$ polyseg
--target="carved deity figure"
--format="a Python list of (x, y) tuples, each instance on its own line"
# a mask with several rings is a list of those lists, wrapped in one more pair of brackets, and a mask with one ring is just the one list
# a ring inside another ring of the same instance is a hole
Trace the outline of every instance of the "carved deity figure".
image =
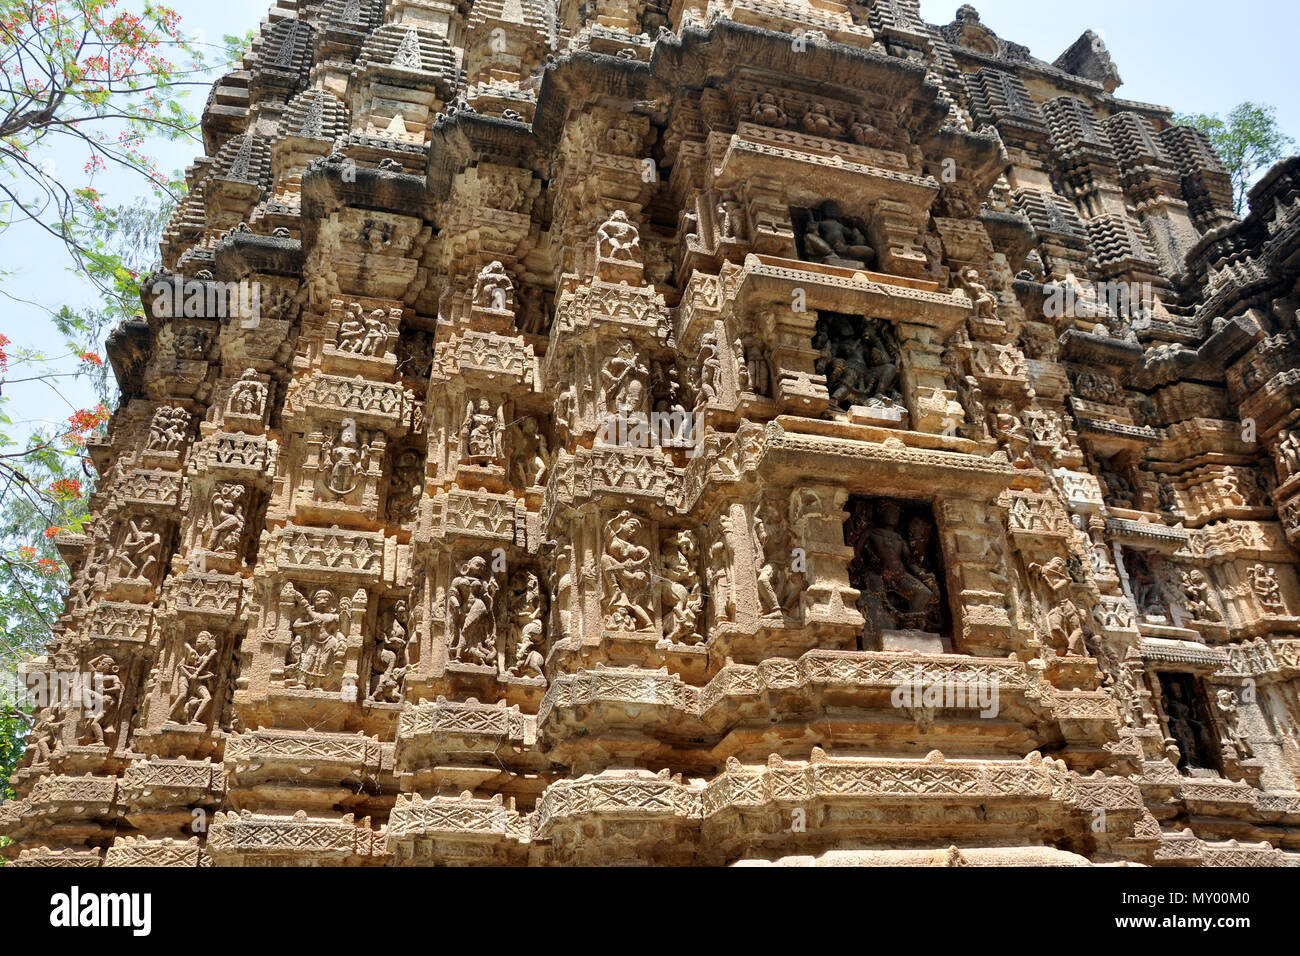
[(138, 521), (129, 520), (128, 529), (113, 559), (117, 576), (121, 578), (152, 581), (159, 566), (161, 555), (161, 536), (154, 528), (153, 517), (145, 516)]
[(328, 491), (340, 497), (348, 495), (355, 490), (369, 467), (371, 455), (371, 443), (360, 441), (354, 419), (344, 419), (338, 430), (331, 429), (327, 431), (321, 446), (320, 459), (324, 475), (323, 483)]
[(294, 617), (290, 626), (292, 641), (287, 662), (292, 667), (298, 684), (309, 689), (334, 689), (336, 665), (342, 658), (346, 645), (351, 613), (351, 602), (346, 599), (340, 600), (333, 590), (325, 588), (315, 590), (309, 602), (290, 585), (285, 585), (290, 591), (295, 606)]
[(1284, 481), (1300, 472), (1300, 430), (1290, 430), (1283, 433), (1277, 448), (1279, 467), (1279, 480)]
[(698, 571), (699, 547), (694, 531), (682, 529), (667, 536), (661, 544), (660, 556), (663, 573), (659, 581), (661, 605), (663, 609), (663, 629), (665, 639), (671, 643), (696, 644), (703, 639), (699, 631), (699, 616), (703, 608), (703, 591)]
[(158, 451), (176, 451), (183, 445), (186, 439), (190, 421), (190, 414), (186, 409), (176, 406), (160, 406), (155, 412), (151, 420), (147, 445), (149, 450)]
[(251, 368), (245, 370), (240, 379), (232, 386), (227, 409), (232, 413), (244, 416), (261, 416), (264, 411), (267, 394), (267, 386), (259, 380), (255, 370)]
[(935, 233), (930, 231), (923, 231), (918, 234), (917, 241), (926, 260), (926, 272), (932, 279), (942, 279), (947, 271), (943, 265), (943, 247), (941, 238)]
[(1181, 579), (1186, 598), (1186, 606), (1194, 619), (1214, 623), (1223, 622), (1223, 617), (1211, 600), (1209, 585), (1205, 575), (1200, 569), (1193, 568), (1182, 572)]
[(1007, 403), (994, 412), (994, 434), (1006, 445), (1011, 461), (1020, 466), (1033, 467), (1028, 455), (1030, 439), (1019, 416), (1015, 412), (1014, 407)]
[(857, 114), (850, 126), (849, 132), (852, 139), (860, 145), (870, 148), (887, 148), (890, 144), (889, 138), (862, 114)]
[(475, 555), (462, 564), (458, 575), (452, 580), (448, 596), (448, 624), (450, 631), (449, 657), (455, 661), (484, 664), (496, 661), (497, 655), (496, 626), (496, 598), (499, 586), (484, 557)]
[(29, 750), (20, 766), (44, 765), (49, 763), (51, 757), (60, 747), (60, 725), (62, 718), (59, 707), (53, 705), (42, 709), (37, 713), (29, 735)]
[(937, 576), (928, 565), (930, 529), (922, 527), (928, 520), (918, 515), (920, 525), (914, 520), (902, 527), (902, 507), (893, 499), (851, 501), (847, 542), (856, 552), (850, 566), (851, 576), (862, 581), (863, 603), (877, 627), (912, 629), (934, 628), (938, 625), (941, 600)]
[[(682, 390), (675, 363), (671, 360), (655, 361), (651, 367), (650, 389), (653, 412), (660, 416), (656, 438), (667, 438), (673, 441), (684, 441), (690, 428), (690, 419), (681, 399)], [(669, 423), (665, 430), (664, 422)]]
[(732, 349), (737, 381), (737, 391), (742, 393), (751, 391), (751, 386), (748, 367), (745, 360), (745, 353), (743, 340), (738, 336), (733, 342)]
[(569, 383), (557, 395), (554, 405), (555, 424), (559, 436), (562, 443), (567, 443), (572, 436), (572, 431), (576, 424), (577, 404), (577, 389), (575, 383)]
[(434, 357), (434, 337), (428, 332), (416, 329), (404, 329), (399, 337), (398, 346), (398, 370), (405, 378), (427, 380), (431, 374)]
[(109, 654), (102, 654), (89, 661), (88, 666), (93, 678), (90, 682), (88, 694), (89, 711), (86, 720), (86, 728), (80, 740), (99, 746), (108, 746), (107, 738), (115, 738), (117, 731), (113, 719), (117, 714), (124, 690), (122, 682), (118, 675), (120, 669), (118, 664)]
[(366, 315), (364, 321), (364, 332), (359, 352), (366, 356), (373, 357), (382, 355), (385, 351), (389, 334), (386, 311), (381, 308), (376, 308)]
[(513, 284), (502, 263), (494, 260), (482, 269), (477, 277), (473, 293), (473, 304), (479, 308), (503, 311), (508, 309), (513, 288)]
[(752, 526), (755, 558), (757, 562), (757, 584), (761, 616), (781, 615), (782, 611), (776, 588), (777, 571), (774, 558), (775, 548), (766, 522), (760, 512), (756, 512), (753, 517)]
[(462, 434), (467, 458), (483, 464), (500, 456), (500, 434), (504, 428), (503, 413), (500, 407), (494, 415), (491, 404), (486, 397), (480, 397), (476, 405), (472, 400), (467, 404), (466, 415), (462, 425)]
[[(794, 549), (795, 539), (788, 526), (781, 523), (783, 507), (773, 500), (764, 505), (767, 516), (766, 527), (771, 528), (783, 528), (782, 545), (777, 552), (788, 557), (788, 562), (780, 576), (778, 589), (779, 604), (786, 616), (797, 619), (800, 615), (800, 610), (807, 577), (806, 556), (802, 548)], [(793, 494), (789, 503), (789, 515), (792, 523), (795, 519), (795, 511), (799, 503), (799, 495)]]
[(1230, 471), (1224, 473), (1218, 477), (1215, 483), (1221, 500), (1226, 503), (1233, 506), (1244, 506), (1249, 503), (1242, 489), (1239, 475)]
[(651, 610), (651, 592), (653, 573), (651, 551), (642, 543), (646, 531), (642, 520), (625, 509), (607, 521), (604, 528), (605, 548), (600, 560), (603, 589), (603, 609), (606, 627), (612, 630), (644, 630), (654, 625)]
[(980, 272), (973, 268), (968, 268), (962, 272), (961, 276), (963, 285), (974, 304), (974, 317), (979, 318), (997, 319), (998, 303), (996, 296), (980, 281)]
[(1136, 684), (1130, 667), (1122, 662), (1116, 662), (1114, 653), (1104, 650), (1104, 645), (1100, 656), (1107, 663), (1103, 670), (1103, 684), (1115, 693), (1121, 714), (1126, 727), (1136, 727), (1139, 721), (1140, 708)]
[(1240, 760), (1253, 756), (1253, 749), (1242, 729), (1238, 695), (1232, 690), (1222, 688), (1216, 692), (1216, 703), (1224, 728), (1223, 746), (1230, 746), (1235, 749)]
[(354, 302), (347, 305), (340, 322), (336, 338), (337, 351), (359, 354), (363, 354), (363, 348), (367, 335), (367, 324), (363, 309), (360, 303)]
[(699, 407), (715, 401), (717, 397), (717, 382), (719, 363), (716, 334), (712, 331), (701, 336), (698, 371), (695, 376), (697, 382), (695, 407)]
[(802, 124), (805, 131), (811, 134), (827, 138), (837, 138), (844, 132), (843, 125), (836, 121), (825, 104), (818, 102), (813, 102), (805, 113), (802, 119)]
[(213, 697), (212, 687), (216, 674), (217, 643), (209, 631), (203, 630), (191, 642), (187, 643), (177, 669), (177, 682), (170, 719), (182, 724), (202, 723), (206, 721)]
[(729, 517), (723, 516), (718, 520), (719, 532), (710, 545), (708, 569), (709, 600), (714, 623), (735, 620), (735, 594), (732, 586), (734, 554), (730, 539), (732, 523)]
[(418, 451), (409, 448), (401, 450), (394, 455), (387, 501), (387, 513), (389, 520), (399, 522), (411, 520), (415, 516), (424, 487), (425, 467), (424, 459)]
[(558, 636), (562, 638), (570, 636), (572, 623), (572, 590), (574, 582), (572, 543), (554, 543), (554, 568), (551, 576), (553, 601), (553, 628), (558, 629)]
[(1105, 492), (1108, 503), (1114, 507), (1125, 508), (1133, 508), (1136, 496), (1134, 489), (1127, 479), (1115, 470), (1115, 464), (1113, 460), (1098, 460), (1098, 476)]
[(787, 122), (787, 115), (780, 105), (774, 94), (767, 91), (759, 92), (749, 109), (750, 118), (756, 123), (777, 128), (783, 128)]
[(640, 241), (638, 229), (629, 219), (625, 211), (619, 209), (614, 212), (612, 216), (601, 225), (598, 231), (598, 253), (601, 257), (612, 260), (633, 263), (640, 262)]
[(508, 672), (515, 677), (544, 677), (543, 670), (544, 659), (540, 648), (544, 630), (543, 615), (543, 599), (540, 579), (533, 571), (524, 571), (515, 577), (511, 587), (510, 606), (511, 664)]
[(1179, 512), (1177, 493), (1170, 481), (1164, 476), (1158, 476), (1158, 501), (1160, 510), (1166, 514), (1177, 516)]
[(1169, 608), (1164, 596), (1160, 581), (1143, 556), (1139, 552), (1125, 548), (1123, 553), (1125, 569), (1129, 582), (1132, 597), (1140, 615), (1152, 619), (1160, 620), (1168, 616)]
[(383, 624), (375, 641), (375, 653), (370, 684), (369, 698), (376, 702), (398, 703), (402, 698), (401, 689), (408, 665), (407, 660), (409, 637), (405, 622), (407, 618), (407, 603), (403, 600), (397, 600), (383, 617)]
[(896, 389), (900, 371), (898, 343), (889, 322), (857, 321), (848, 315), (826, 314), (819, 318), (813, 344), (820, 349), (821, 357), (815, 364), (816, 370), (826, 376), (832, 404), (846, 410), (853, 405), (896, 408), (902, 406), (902, 396)]
[(722, 240), (736, 240), (743, 241), (746, 237), (746, 230), (742, 205), (732, 196), (723, 196), (718, 199), (714, 211), (718, 236)]
[(864, 269), (874, 263), (877, 254), (861, 230), (843, 217), (838, 202), (834, 200), (825, 200), (821, 204), (816, 215), (810, 218), (802, 238), (806, 261)]
[(208, 550), (215, 552), (234, 552), (238, 550), (245, 523), (242, 500), (246, 492), (244, 485), (234, 482), (222, 482), (214, 491), (209, 505), (207, 543)]
[(1166, 684), (1163, 702), (1169, 733), (1181, 753), (1180, 768), (1193, 767), (1205, 769), (1213, 769), (1212, 737), (1193, 696), (1194, 692), (1188, 689), (1181, 680), (1173, 680)]
[(965, 418), (973, 433), (968, 436), (978, 441), (988, 437), (989, 431), (983, 391), (977, 378), (972, 375), (966, 375), (957, 380), (955, 390), (965, 413)]
[(544, 484), (549, 465), (549, 450), (547, 440), (534, 416), (526, 416), (513, 426), (512, 479), (522, 487), (535, 487)]
[(609, 415), (623, 417), (643, 415), (647, 413), (648, 396), (647, 385), (649, 370), (645, 362), (640, 359), (631, 343), (624, 341), (616, 353), (607, 358), (601, 370), (601, 379), (604, 390), (606, 411)]
[(96, 592), (104, 588), (112, 562), (102, 549), (95, 549), (86, 559), (84, 566), (71, 584), (68, 606), (69, 610), (85, 608)]
[(1070, 596), (1071, 579), (1065, 558), (1057, 556), (1044, 563), (1034, 562), (1029, 568), (1041, 583), (1046, 594), (1047, 614), (1049, 632), (1054, 643), (1059, 647), (1063, 647), (1068, 656), (1088, 656), (1086, 638), (1090, 633), (1081, 612)]
[(771, 372), (760, 342), (754, 336), (746, 336), (741, 339), (741, 348), (748, 390), (759, 396), (771, 396)]
[(1075, 368), (1070, 371), (1069, 376), (1075, 392), (1082, 398), (1104, 404), (1118, 404), (1124, 402), (1119, 386), (1114, 377), (1103, 372), (1097, 372), (1084, 368)]
[(1249, 569), (1248, 574), (1249, 583), (1261, 607), (1267, 612), (1277, 614), (1285, 613), (1285, 606), (1275, 568), (1260, 564), (1256, 564)]

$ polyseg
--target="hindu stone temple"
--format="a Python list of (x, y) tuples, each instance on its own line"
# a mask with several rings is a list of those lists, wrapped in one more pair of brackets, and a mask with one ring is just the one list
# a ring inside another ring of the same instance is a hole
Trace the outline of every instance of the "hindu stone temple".
[(276, 0), (241, 65), (214, 84), (202, 117), (203, 142), (137, 318), (109, 340), (122, 401), (91, 453), (99, 475), (88, 532), (57, 540), (74, 574), (66, 609), (32, 675), (81, 674), (89, 691), (43, 708), (0, 821), (17, 866), (563, 864), (999, 864), (1298, 865), (1300, 853), (1300, 158), (1279, 164), (1252, 188), (1245, 218), (1234, 216), (1230, 178), (1202, 132), (1174, 124), (1170, 109), (1119, 97), (1120, 71), (1092, 32), (1049, 63), (989, 29), (969, 5), (936, 26), (905, 0)]

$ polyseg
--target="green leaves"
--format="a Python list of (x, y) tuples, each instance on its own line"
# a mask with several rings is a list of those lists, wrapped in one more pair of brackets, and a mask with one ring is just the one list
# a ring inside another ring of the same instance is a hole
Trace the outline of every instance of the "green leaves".
[(226, 34), (222, 38), (225, 48), (226, 66), (233, 69), (239, 67), (246, 52), (250, 50), (256, 34), (255, 30), (248, 30), (243, 36)]
[[(0, 334), (0, 678), (46, 643), (62, 610), (69, 576), (55, 542), (59, 536), (81, 531), (87, 519), (87, 502), (95, 480), (85, 450), (85, 440), (104, 426), (117, 392), (101, 353), (106, 331), (140, 310), (139, 280), (155, 266), (158, 240), (185, 185), (182, 176), (160, 172), (143, 151), (151, 139), (193, 137), (199, 123), (179, 102), (186, 86), (207, 86), (202, 59), (182, 32), (175, 11), (147, 0), (0, 0), (0, 74), (11, 78), (0, 89), (0, 234), (14, 221), (25, 220), (60, 240), (68, 251), (70, 268), (99, 291), (99, 301), (87, 308), (64, 303), (51, 311), (50, 320), (66, 344), (66, 354), (44, 354)], [(32, 430), (23, 413), (11, 417), (4, 385), (21, 381), (48, 388), (57, 411), (35, 413), (67, 418)], [(23, 751), (24, 718), (0, 700), (0, 796)], [(137, 174), (143, 189), (126, 204), (110, 205), (95, 180), (112, 166)], [(94, 409), (77, 409), (79, 402), (65, 400), (69, 381), (87, 382), (99, 401)], [(60, 165), (71, 144), (87, 156), (84, 166), (55, 169), (53, 159), (57, 146)]]
[(1247, 101), (1239, 104), (1230, 111), (1226, 119), (1215, 114), (1176, 114), (1173, 119), (1177, 124), (1194, 126), (1206, 133), (1230, 175), (1234, 191), (1234, 210), (1239, 216), (1244, 213), (1247, 193), (1256, 173), (1285, 158), (1295, 141), (1278, 127), (1274, 106)]
[[(12, 82), (0, 85), (0, 178), (14, 184), (0, 195), (7, 208), (0, 210), (0, 232), (14, 221), (29, 220), (63, 241), (85, 275), (99, 284), (105, 264), (94, 261), (93, 224), (105, 198), (93, 185), (95, 175), (113, 166), (139, 174), (149, 186), (178, 196), (175, 178), (164, 176), (141, 149), (150, 138), (197, 138), (198, 120), (179, 104), (185, 87), (204, 85), (202, 56), (180, 29), (179, 16), (168, 7), (143, 1), (136, 13), (112, 0), (0, 0), (0, 76), (9, 76)], [(68, 138), (85, 150), (85, 183), (78, 184), (64, 172), (53, 176), (47, 167), (52, 148)], [(100, 287), (112, 295), (122, 291), (110, 280)]]

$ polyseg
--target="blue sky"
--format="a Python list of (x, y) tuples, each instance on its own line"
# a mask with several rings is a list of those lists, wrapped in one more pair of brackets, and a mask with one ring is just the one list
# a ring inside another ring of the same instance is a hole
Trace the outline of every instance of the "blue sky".
[[(1300, 67), (1295, 48), (1296, 6), (1288, 0), (1239, 0), (1230, 7), (1204, 0), (1091, 0), (1087, 3), (1016, 0), (984, 0), (976, 5), (983, 23), (1004, 38), (1028, 47), (1035, 56), (1051, 62), (1088, 28), (1103, 37), (1124, 81), (1117, 96), (1169, 106), (1180, 112), (1225, 113), (1244, 99), (1274, 104), (1283, 129), (1300, 142)], [(0, 292), (54, 309), (64, 303), (93, 302), (93, 290), (70, 274), (61, 247), (33, 227), (19, 224), (0, 234), (0, 266), (11, 274), (0, 282)], [(224, 33), (241, 33), (256, 26), (269, 8), (268, 0), (172, 0), (187, 30), (216, 45)], [(62, 421), (74, 407), (91, 403), (90, 389), (70, 385), (64, 389), (71, 401), (64, 401), (45, 386), (18, 384), (5, 389), (14, 399), (9, 412), (20, 422)], [(7, 299), (0, 302), (0, 330), (18, 345), (59, 352), (61, 344), (42, 309)], [(183, 169), (202, 148), (198, 143), (159, 144), (150, 150), (164, 168)], [(949, 0), (921, 0), (921, 13), (931, 24), (951, 22), (960, 3)], [(117, 176), (100, 182), (109, 202), (126, 201), (140, 186), (138, 181)], [(79, 182), (84, 155), (74, 152), (53, 156), (56, 177)], [(195, 90), (185, 103), (195, 113), (202, 107), (207, 92)]]

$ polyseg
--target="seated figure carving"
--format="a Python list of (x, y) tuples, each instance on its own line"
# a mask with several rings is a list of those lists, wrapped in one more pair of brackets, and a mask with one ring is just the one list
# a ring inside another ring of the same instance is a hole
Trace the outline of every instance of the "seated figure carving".
[(888, 322), (864, 319), (828, 312), (819, 318), (813, 344), (822, 354), (815, 364), (815, 371), (825, 376), (832, 405), (845, 410), (854, 405), (872, 407), (898, 408), (903, 406), (903, 397), (897, 389), (900, 371), (899, 348), (895, 334)]
[(938, 569), (933, 550), (933, 520), (912, 506), (905, 522), (903, 505), (895, 500), (858, 498), (851, 501), (845, 532), (846, 541), (855, 551), (849, 567), (852, 583), (863, 593), (859, 606), (867, 620), (868, 631), (877, 633), (884, 629), (914, 629), (936, 632), (943, 626), (941, 591)]
[(867, 268), (875, 262), (876, 254), (862, 230), (842, 215), (838, 201), (826, 199), (809, 219), (801, 237), (803, 258), (808, 261), (851, 268)]

